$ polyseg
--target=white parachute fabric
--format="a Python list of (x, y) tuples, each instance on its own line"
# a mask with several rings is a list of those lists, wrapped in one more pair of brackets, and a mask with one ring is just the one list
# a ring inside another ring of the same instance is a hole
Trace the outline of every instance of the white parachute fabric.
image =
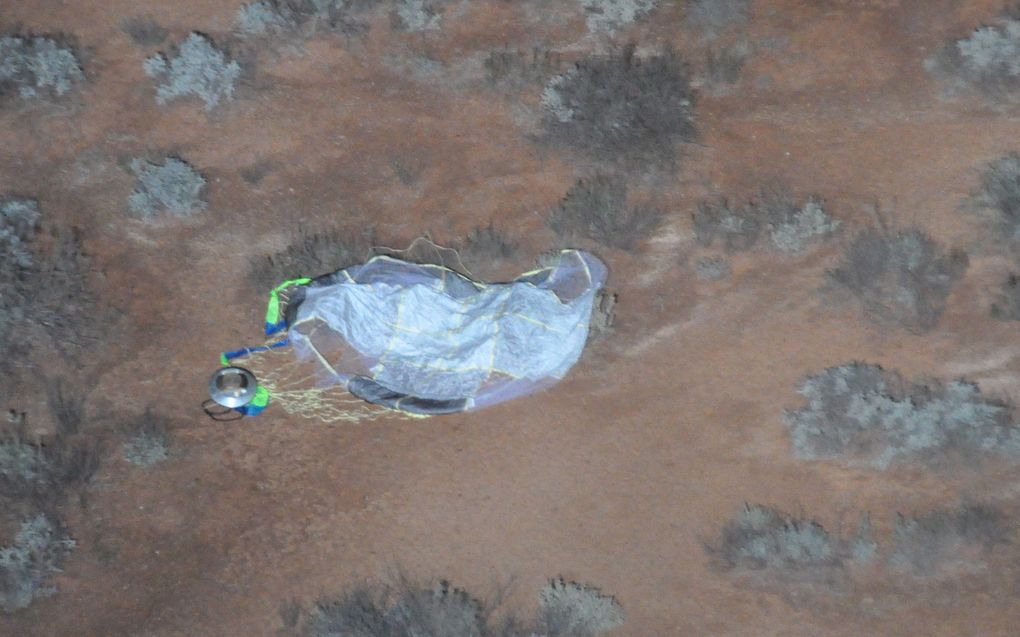
[(561, 380), (580, 357), (586, 342), (593, 303), (607, 276), (606, 266), (592, 254), (576, 250), (564, 250), (555, 265), (524, 274), (509, 283), (479, 284), (443, 266), (411, 263), (381, 255), (366, 262), (313, 281), (293, 302), (299, 303), (290, 318), (289, 338), (300, 359), (317, 361), (322, 382), (341, 385), (366, 400), (414, 413), (440, 413), (475, 409), (531, 393)]

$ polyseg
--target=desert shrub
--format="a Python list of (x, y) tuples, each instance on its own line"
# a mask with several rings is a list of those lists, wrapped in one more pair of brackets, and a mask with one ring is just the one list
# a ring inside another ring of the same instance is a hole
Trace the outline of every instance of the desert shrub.
[(1010, 243), (1020, 240), (1020, 153), (1013, 152), (989, 163), (981, 175), (981, 185), (972, 198), (979, 208), (990, 212), (994, 215), (998, 233), (1002, 239)]
[(613, 33), (618, 29), (644, 16), (654, 9), (659, 0), (579, 0), (586, 14), (586, 22), (590, 32)]
[(95, 441), (80, 437), (55, 436), (47, 442), (28, 443), (21, 432), (9, 432), (0, 438), (0, 495), (12, 501), (44, 503), (48, 505), (59, 504), (73, 491), (89, 482), (99, 467), (101, 460), (101, 446)]
[(859, 301), (867, 314), (874, 318), (891, 321), (916, 331), (927, 331), (936, 326), (944, 311), (946, 300), (953, 284), (966, 270), (968, 263), (967, 254), (955, 250), (948, 253), (935, 241), (920, 230), (908, 230), (893, 234), (869, 229), (858, 234), (846, 249), (841, 264), (827, 274), (836, 286), (849, 292)]
[(146, 468), (169, 458), (169, 449), (171, 444), (165, 419), (154, 413), (151, 409), (147, 409), (143, 415), (131, 427), (131, 437), (122, 447), (122, 455), (129, 462), (141, 467)]
[(96, 300), (88, 283), (90, 263), (82, 248), (81, 238), (76, 231), (59, 230), (41, 246), (37, 245), (40, 217), (38, 204), (33, 200), (18, 198), (0, 198), (0, 371), (10, 373), (21, 364), (34, 342), (44, 340), (67, 358), (73, 358), (78, 349), (97, 339)]
[(673, 163), (678, 142), (692, 142), (696, 137), (694, 118), (694, 98), (686, 63), (671, 50), (643, 59), (636, 57), (633, 45), (615, 54), (589, 56), (578, 62), (573, 69), (555, 77), (547, 84), (542, 97), (546, 135), (550, 141), (572, 148), (599, 160), (615, 163)]
[(1013, 527), (998, 510), (984, 505), (966, 504), (954, 508), (940, 509), (918, 516), (898, 515), (893, 537), (893, 549), (889, 557), (890, 565), (917, 575), (930, 575), (945, 565), (969, 560), (967, 548), (989, 549), (1008, 540)]
[(486, 226), (480, 226), (473, 229), (455, 249), (463, 265), (468, 272), (487, 280), (497, 275), (502, 266), (514, 257), (518, 251), (519, 244), (491, 223)]
[(786, 412), (785, 418), (790, 431), (795, 455), (809, 459), (845, 458), (880, 468), (899, 462), (917, 459), (930, 460), (956, 453), (976, 455), (991, 453), (1015, 454), (1020, 451), (1020, 429), (1012, 422), (1011, 407), (1006, 403), (985, 397), (975, 384), (960, 380), (947, 383), (934, 382), (909, 384), (897, 374), (875, 365), (853, 362), (827, 369), (819, 374), (808, 376), (801, 384), (799, 392), (807, 401), (806, 407)]
[(727, 277), (731, 274), (731, 267), (729, 261), (723, 257), (713, 256), (698, 259), (695, 265), (695, 274), (698, 279), (705, 281), (714, 281), (721, 280)]
[(1011, 273), (1003, 284), (996, 300), (991, 306), (991, 315), (998, 320), (1009, 321), (1013, 321), (1020, 320), (1020, 275), (1015, 273)]
[(686, 17), (688, 24), (695, 28), (702, 30), (708, 36), (712, 37), (732, 26), (743, 24), (747, 19), (750, 4), (750, 0), (692, 0), (688, 3)]
[(395, 0), (395, 5), (391, 15), (391, 22), (394, 28), (404, 31), (415, 32), (440, 29), (441, 19), (441, 8), (442, 0)]
[(709, 86), (719, 88), (737, 83), (749, 52), (746, 43), (742, 42), (732, 45), (708, 49), (705, 55), (704, 76), (704, 83)]
[(557, 208), (548, 215), (546, 222), (563, 244), (569, 244), (583, 238), (593, 240), (604, 245), (625, 250), (633, 250), (640, 241), (648, 237), (660, 223), (663, 215), (659, 210), (645, 206), (627, 206), (627, 181), (621, 176), (598, 173), (592, 177), (579, 180), (566, 194)]
[(750, 249), (756, 244), (763, 233), (767, 233), (773, 248), (789, 254), (800, 252), (810, 244), (835, 232), (841, 223), (829, 216), (818, 199), (810, 197), (802, 205), (782, 189), (764, 189), (759, 197), (742, 206), (734, 206), (724, 198), (699, 202), (697, 211), (692, 215), (696, 242), (705, 247), (710, 247), (718, 239), (726, 250), (730, 252)]
[(26, 99), (49, 95), (60, 97), (82, 83), (85, 78), (79, 60), (72, 48), (57, 38), (42, 36), (25, 36), (9, 35), (0, 37), (0, 95), (10, 88), (17, 89), (19, 96)]
[(137, 45), (145, 47), (157, 46), (163, 43), (169, 35), (169, 31), (149, 16), (137, 16), (124, 21), (122, 25), (122, 29)]
[(12, 545), (0, 548), (0, 610), (10, 612), (27, 607), (36, 599), (54, 594), (55, 590), (47, 585), (51, 575), (60, 571), (61, 565), (74, 549), (76, 544), (61, 526), (44, 515), (41, 514), (23, 521)]
[(507, 48), (491, 51), (483, 62), (489, 84), (494, 87), (511, 88), (519, 88), (529, 84), (544, 83), (548, 77), (557, 71), (561, 65), (560, 56), (554, 52), (536, 47), (531, 50), (530, 54), (520, 50)]
[(211, 110), (223, 101), (233, 99), (235, 85), (241, 74), (239, 63), (228, 59), (226, 55), (215, 46), (207, 36), (193, 32), (181, 43), (172, 57), (160, 54), (147, 58), (144, 63), (145, 72), (160, 82), (157, 86), (156, 99), (160, 106), (175, 99), (191, 96), (199, 97), (205, 104), (206, 110)]
[(619, 604), (613, 597), (602, 594), (599, 589), (558, 578), (550, 581), (540, 592), (540, 619), (541, 633), (553, 637), (583, 637), (601, 634), (618, 627), (624, 623), (624, 614)]
[(957, 89), (972, 90), (996, 100), (1016, 100), (1020, 86), (1020, 19), (1013, 16), (1000, 19), (997, 24), (978, 27), (970, 36), (950, 43), (934, 56), (925, 62), (926, 68), (947, 80)]
[(443, 581), (436, 586), (424, 587), (403, 580), (395, 587), (378, 587), (360, 586), (340, 597), (320, 600), (310, 614), (301, 631), (307, 637), (498, 637), (594, 637), (622, 624), (624, 617), (618, 603), (611, 597), (602, 594), (596, 589), (560, 579), (553, 580), (540, 593), (541, 610), (537, 619), (526, 621), (510, 614), (497, 621), (494, 617), (495, 604), (488, 604)]
[(288, 246), (279, 252), (254, 258), (251, 262), (250, 280), (259, 290), (268, 290), (284, 281), (300, 277), (314, 277), (333, 272), (363, 262), (373, 254), (371, 236), (363, 232), (347, 232), (335, 229), (312, 232), (303, 227), (299, 227), (294, 237)]
[(754, 570), (767, 569), (792, 570), (840, 566), (847, 557), (847, 553), (840, 540), (832, 535), (814, 520), (794, 517), (767, 506), (745, 504), (737, 516), (723, 527), (719, 541), (710, 551), (727, 567)]
[(346, 35), (354, 35), (365, 31), (368, 26), (355, 18), (358, 12), (379, 3), (377, 0), (262, 0), (241, 6), (237, 15), (237, 25), (241, 33), (251, 36), (297, 37), (306, 38), (321, 34), (338, 33)]
[(54, 419), (58, 436), (71, 436), (80, 433), (82, 426), (86, 421), (86, 403), (88, 399), (88, 391), (72, 388), (62, 379), (46, 379), (46, 399), (48, 407)]
[(167, 157), (160, 163), (135, 159), (130, 163), (137, 180), (136, 188), (129, 197), (128, 204), (130, 211), (136, 216), (143, 219), (150, 219), (162, 212), (179, 217), (186, 217), (198, 211), (204, 210), (207, 204), (204, 197), (207, 184), (206, 179), (188, 163), (177, 157)]

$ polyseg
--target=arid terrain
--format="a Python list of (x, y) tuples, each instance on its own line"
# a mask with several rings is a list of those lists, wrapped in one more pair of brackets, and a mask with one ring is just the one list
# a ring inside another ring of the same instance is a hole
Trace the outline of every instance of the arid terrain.
[[(485, 599), (510, 582), (504, 609), (532, 613), (538, 590), (553, 576), (590, 584), (618, 600), (627, 620), (608, 635), (1013, 635), (1019, 628), (1020, 465), (1006, 453), (895, 463), (887, 468), (795, 454), (784, 412), (804, 406), (798, 385), (806, 376), (852, 361), (870, 362), (914, 380), (966, 378), (999, 402), (1020, 402), (1019, 322), (993, 318), (989, 310), (1017, 259), (993, 225), (968, 209), (988, 163), (1020, 148), (1020, 106), (973, 91), (955, 91), (925, 60), (1002, 14), (1002, 2), (978, 0), (752, 0), (738, 19), (714, 29), (692, 18), (687, 1), (666, 0), (609, 32), (592, 27), (580, 0), (450, 0), (437, 4), (428, 28), (414, 29), (384, 2), (361, 11), (351, 32), (249, 37), (238, 30), (239, 0), (180, 0), (176, 2), (9, 0), (0, 7), (0, 34), (61, 34), (77, 53), (85, 76), (73, 91), (39, 100), (0, 93), (0, 195), (38, 200), (41, 228), (78, 228), (90, 266), (99, 336), (66, 358), (40, 336), (13, 371), (2, 371), (0, 397), (38, 441), (56, 430), (43, 387), (55, 377), (88, 396), (82, 432), (103, 446), (96, 472), (49, 508), (76, 544), (49, 582), (57, 591), (0, 617), (0, 635), (281, 635), (298, 631), (318, 600), (404, 572), (427, 581), (443, 578)], [(611, 269), (607, 288), (617, 295), (613, 328), (591, 342), (567, 378), (547, 391), (475, 412), (419, 419), (384, 416), (353, 423), (301, 418), (273, 404), (259, 417), (213, 423), (200, 409), (221, 351), (261, 343), (266, 291), (251, 281), (252, 261), (286, 248), (299, 231), (371, 232), (375, 243), (404, 247), (423, 233), (448, 246), (490, 224), (517, 247), (505, 259), (477, 259), (476, 275), (505, 280), (534, 267), (537, 256), (562, 243), (544, 220), (577, 181), (604, 169), (626, 173), (631, 199), (662, 211), (658, 226), (626, 250), (582, 239)], [(613, 55), (630, 43), (640, 59), (671, 48), (690, 65), (697, 138), (676, 141), (674, 165), (624, 166), (558, 144), (545, 135), (543, 91), (552, 78), (591, 54)], [(942, 247), (968, 253), (935, 323), (918, 330), (883, 319), (833, 286), (830, 274), (857, 234), (877, 225), (921, 229)], [(823, 568), (748, 568), (719, 558), (720, 533), (747, 502), (815, 520), (832, 534), (850, 534), (869, 512), (880, 557)], [(747, 250), (699, 242), (691, 219), (701, 202), (720, 196), (738, 203), (777, 183), (800, 199), (816, 196), (840, 228), (797, 253), (769, 249), (764, 239)], [(959, 554), (924, 574), (889, 565), (898, 519), (966, 502), (993, 507), (1010, 533), (1002, 542), (949, 547)], [(198, 31), (239, 61), (241, 75), (232, 96), (209, 109), (196, 97), (159, 102), (142, 62)], [(187, 216), (130, 214), (133, 158), (182, 157), (205, 178), (205, 207)], [(121, 447), (146, 409), (166, 421), (169, 457), (146, 467), (127, 461)], [(745, 55), (733, 81), (712, 80), (705, 54), (736, 47)], [(159, 41), (131, 38), (124, 23), (143, 17), (167, 31)], [(494, 51), (521, 52), (521, 65), (501, 75), (485, 62)], [(0, 546), (10, 545), (21, 519), (12, 513), (0, 521)], [(726, 274), (698, 276), (704, 258), (726, 259)], [(296, 621), (280, 609), (290, 602), (303, 607)], [(535, 64), (532, 50), (556, 54)]]

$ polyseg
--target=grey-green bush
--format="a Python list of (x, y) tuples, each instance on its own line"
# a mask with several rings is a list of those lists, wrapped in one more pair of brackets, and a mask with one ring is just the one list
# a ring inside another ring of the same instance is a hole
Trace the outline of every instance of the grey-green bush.
[(237, 14), (238, 29), (245, 36), (269, 36), (285, 38), (308, 38), (318, 35), (334, 34), (353, 35), (363, 33), (369, 26), (355, 17), (364, 10), (382, 3), (382, 0), (263, 0), (242, 5)]
[(804, 203), (798, 203), (791, 195), (781, 188), (763, 189), (759, 197), (742, 206), (735, 206), (723, 198), (699, 202), (697, 210), (692, 216), (696, 242), (705, 247), (713, 246), (717, 239), (727, 251), (732, 252), (750, 249), (755, 246), (762, 235), (767, 235), (773, 248), (781, 252), (792, 254), (801, 252), (812, 244), (834, 233), (842, 224), (827, 213), (819, 199), (810, 196)]
[(728, 28), (743, 24), (747, 19), (751, 0), (691, 0), (687, 5), (686, 18), (689, 25), (700, 30), (708, 36), (712, 38)]
[(990, 310), (993, 317), (999, 320), (1006, 321), (1015, 321), (1020, 320), (1020, 276), (1016, 273), (1011, 273), (1003, 283), (998, 294), (996, 299), (992, 304)]
[(37, 598), (53, 595), (55, 589), (47, 585), (51, 576), (59, 571), (62, 564), (74, 549), (76, 544), (59, 524), (40, 514), (23, 522), (13, 544), (0, 549), (0, 610), (10, 612), (27, 607)]
[(147, 468), (169, 458), (169, 451), (171, 444), (165, 420), (149, 409), (134, 423), (130, 433), (130, 438), (122, 447), (122, 455), (129, 462), (140, 467)]
[(925, 68), (950, 83), (954, 89), (975, 91), (997, 101), (1015, 101), (1020, 95), (1020, 19), (1013, 16), (999, 19), (996, 24), (981, 26), (968, 36), (950, 43), (934, 56), (925, 61)]
[(205, 103), (206, 110), (211, 110), (222, 102), (233, 99), (236, 84), (241, 75), (241, 66), (219, 50), (207, 36), (194, 31), (179, 46), (174, 55), (157, 54), (146, 59), (143, 65), (145, 72), (159, 82), (156, 88), (156, 101), (161, 105), (173, 100), (192, 96), (197, 97)]
[(755, 570), (766, 569), (799, 569), (841, 566), (847, 555), (840, 540), (833, 536), (814, 520), (793, 517), (770, 507), (759, 505), (745, 504), (737, 516), (723, 527), (719, 542), (709, 550), (727, 567)]
[(892, 234), (869, 229), (858, 234), (847, 247), (840, 265), (828, 272), (829, 280), (839, 289), (845, 290), (853, 295), (870, 318), (895, 323), (914, 331), (925, 332), (935, 327), (944, 312), (947, 298), (955, 281), (963, 275), (968, 265), (967, 255), (959, 250), (947, 251), (931, 237), (916, 228)]
[(638, 20), (653, 10), (658, 5), (658, 0), (579, 0), (586, 15), (586, 22), (590, 32), (614, 34), (618, 29)]
[(44, 36), (25, 36), (10, 35), (0, 37), (0, 95), (13, 87), (21, 98), (28, 99), (47, 95), (60, 97), (82, 84), (85, 78), (79, 60), (72, 48), (55, 38)]
[(939, 509), (916, 516), (898, 515), (893, 538), (894, 546), (889, 558), (890, 565), (919, 576), (929, 575), (947, 565), (971, 559), (972, 555), (968, 548), (987, 551), (995, 546), (1009, 541), (1013, 526), (998, 509), (979, 504), (967, 504), (952, 508)]
[(372, 255), (372, 236), (361, 231), (348, 232), (337, 229), (311, 231), (300, 225), (290, 243), (282, 250), (275, 253), (252, 258), (249, 279), (258, 290), (267, 291), (284, 281), (300, 277), (314, 278), (363, 262)]
[(128, 198), (128, 206), (133, 215), (143, 219), (150, 219), (162, 213), (178, 217), (187, 217), (194, 213), (205, 209), (207, 205), (204, 196), (207, 182), (205, 178), (189, 164), (180, 158), (168, 157), (161, 162), (150, 162), (137, 159), (132, 161), (131, 168), (137, 179), (136, 188)]
[(971, 198), (980, 209), (991, 212), (994, 216), (998, 236), (1013, 248), (1020, 239), (1020, 153), (1012, 152), (989, 163), (981, 173), (981, 185)]
[(829, 368), (802, 381), (798, 392), (807, 400), (802, 408), (787, 411), (785, 416), (795, 454), (804, 459), (843, 459), (883, 469), (895, 463), (918, 460), (929, 461), (960, 453), (973, 457), (989, 454), (1016, 455), (1020, 450), (1020, 428), (1013, 422), (1011, 405), (983, 396), (977, 385), (961, 380), (948, 382), (908, 383), (896, 373), (871, 364), (852, 362)]
[(672, 49), (646, 58), (638, 58), (632, 45), (617, 53), (588, 56), (577, 63), (573, 69), (555, 77), (547, 84), (542, 96), (546, 137), (548, 141), (574, 149), (592, 158), (610, 163), (651, 165), (674, 162), (678, 143), (693, 142), (697, 135), (694, 116), (694, 96), (686, 63)]
[(604, 245), (630, 251), (635, 249), (638, 243), (648, 237), (662, 221), (663, 215), (658, 209), (648, 206), (627, 206), (627, 180), (620, 175), (599, 173), (591, 177), (582, 179), (570, 188), (558, 206), (546, 218), (547, 225), (553, 230), (564, 247), (570, 246), (580, 239), (590, 239)]

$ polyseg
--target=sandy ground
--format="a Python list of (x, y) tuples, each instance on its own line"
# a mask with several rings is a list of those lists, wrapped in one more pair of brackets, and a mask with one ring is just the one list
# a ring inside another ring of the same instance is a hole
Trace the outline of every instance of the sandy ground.
[[(754, 48), (739, 84), (724, 96), (703, 95), (697, 110), (703, 137), (676, 172), (646, 188), (670, 213), (663, 230), (633, 255), (604, 250), (620, 300), (617, 331), (591, 348), (566, 381), (546, 393), (477, 413), (414, 421), (386, 419), (349, 425), (298, 419), (272, 408), (261, 417), (223, 424), (206, 421), (198, 406), (220, 350), (258, 341), (263, 301), (246, 282), (249, 258), (282, 247), (299, 222), (307, 227), (371, 225), (395, 244), (427, 231), (447, 241), (491, 220), (525, 242), (515, 269), (524, 270), (553, 240), (540, 218), (588, 168), (575, 156), (531, 141), (541, 86), (501, 92), (487, 87), (480, 61), (494, 48), (544, 46), (574, 59), (607, 43), (587, 34), (576, 3), (463, 2), (445, 16), (441, 32), (397, 34), (380, 15), (364, 39), (324, 38), (259, 52), (257, 71), (233, 102), (209, 115), (193, 102), (158, 107), (140, 62), (153, 51), (136, 46), (119, 28), (123, 19), (146, 12), (169, 29), (175, 42), (194, 28), (219, 36), (231, 32), (237, 1), (189, 0), (150, 6), (125, 0), (74, 2), (12, 0), (0, 10), (0, 27), (74, 34), (85, 56), (89, 85), (63, 105), (0, 110), (0, 190), (37, 196), (46, 216), (83, 227), (110, 302), (124, 310), (115, 335), (87, 379), (104, 407), (132, 414), (152, 405), (172, 419), (176, 457), (144, 472), (111, 453), (82, 502), (68, 506), (68, 524), (80, 546), (56, 581), (60, 593), (0, 622), (6, 635), (273, 635), (282, 626), (277, 608), (291, 597), (305, 604), (361, 581), (380, 581), (398, 565), (419, 576), (445, 577), (481, 596), (509, 577), (516, 580), (511, 604), (534, 607), (533, 592), (554, 574), (589, 582), (618, 597), (629, 618), (617, 635), (1007, 635), (1016, 633), (1016, 560), (1009, 547), (987, 557), (984, 569), (922, 581), (858, 572), (851, 583), (747, 581), (715, 569), (703, 547), (746, 500), (809, 513), (834, 530), (870, 510), (880, 538), (888, 536), (897, 511), (920, 511), (973, 495), (1015, 511), (1020, 470), (991, 464), (940, 472), (920, 468), (878, 472), (792, 458), (782, 412), (798, 404), (795, 385), (805, 374), (850, 360), (867, 360), (916, 376), (966, 375), (999, 395), (1016, 398), (1020, 387), (1020, 349), (1010, 344), (1016, 327), (988, 318), (988, 300), (1010, 263), (983, 242), (986, 230), (958, 210), (984, 163), (1015, 148), (1020, 119), (972, 99), (944, 100), (921, 63), (949, 37), (959, 37), (996, 12), (999, 3), (904, 0), (757, 0), (743, 34)], [(868, 204), (891, 210), (897, 225), (919, 225), (943, 242), (969, 250), (972, 262), (937, 329), (921, 336), (867, 321), (853, 305), (839, 305), (819, 289), (851, 229), (869, 225)], [(714, 284), (695, 280), (689, 212), (705, 194), (744, 194), (773, 179), (822, 196), (848, 231), (835, 241), (797, 258), (759, 252), (737, 255), (732, 277)], [(209, 209), (188, 221), (151, 226), (124, 217), (133, 178), (123, 166), (132, 156), (178, 152), (210, 177)], [(654, 17), (619, 34), (649, 50), (669, 42), (697, 60), (707, 43), (684, 26), (680, 4), (664, 3)], [(256, 185), (243, 180), (241, 169), (263, 164), (269, 172)], [(395, 161), (418, 168), (413, 180), (400, 181)]]

